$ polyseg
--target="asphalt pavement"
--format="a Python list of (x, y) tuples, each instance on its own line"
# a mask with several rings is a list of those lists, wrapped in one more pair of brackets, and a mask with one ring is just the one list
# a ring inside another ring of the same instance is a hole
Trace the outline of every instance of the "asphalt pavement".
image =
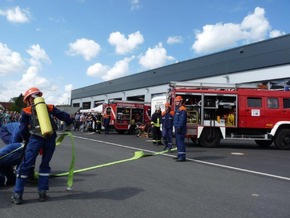
[[(37, 185), (27, 184), (24, 195), (24, 205), (13, 205), (10, 201), (10, 196), (14, 187), (0, 187), (0, 217), (55, 217), (116, 217), (137, 218), (205, 217), (224, 218), (265, 217), (290, 217), (289, 201), (290, 197), (290, 151), (282, 151), (274, 148), (262, 149), (252, 142), (222, 141), (219, 148), (204, 148), (193, 144), (190, 140), (186, 140), (188, 161), (179, 163), (172, 158), (176, 156), (176, 150), (172, 153), (157, 153), (163, 150), (163, 146), (153, 145), (150, 138), (139, 138), (133, 135), (121, 135), (113, 133), (107, 135), (83, 132), (73, 132), (75, 145), (75, 170), (82, 170), (74, 175), (72, 191), (67, 191), (67, 176), (55, 177), (50, 180), (49, 198), (47, 202), (37, 202)], [(72, 155), (72, 147), (71, 140), (67, 137), (57, 148), (51, 163), (52, 174), (67, 172), (70, 166)], [(145, 155), (136, 158), (137, 151), (142, 151)], [(36, 162), (39, 163), (40, 156)]]

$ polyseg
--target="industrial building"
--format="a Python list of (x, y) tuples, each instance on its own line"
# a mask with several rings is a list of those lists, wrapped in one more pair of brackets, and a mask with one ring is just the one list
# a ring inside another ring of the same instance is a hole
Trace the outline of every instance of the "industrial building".
[(170, 81), (188, 81), (214, 83), (241, 83), (264, 82), (287, 79), (290, 79), (290, 34), (242, 46), (189, 60), (166, 66), (108, 81), (72, 90), (71, 95), (71, 106), (78, 107), (85, 109), (95, 108), (101, 102), (112, 100), (129, 100), (150, 102), (152, 97), (166, 93)]

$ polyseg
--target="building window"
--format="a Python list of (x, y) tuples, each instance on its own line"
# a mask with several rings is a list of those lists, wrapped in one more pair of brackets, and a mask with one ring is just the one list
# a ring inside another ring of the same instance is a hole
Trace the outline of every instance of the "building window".
[(84, 102), (82, 106), (82, 109), (90, 109), (91, 107), (91, 102)]
[(135, 96), (127, 97), (127, 100), (130, 101), (137, 101), (144, 102), (144, 100), (145, 96), (143, 95), (139, 95), (141, 96)]
[(94, 107), (96, 107), (104, 103), (104, 100), (100, 100), (102, 101), (94, 101)]
[(73, 107), (80, 107), (80, 103), (73, 103)]

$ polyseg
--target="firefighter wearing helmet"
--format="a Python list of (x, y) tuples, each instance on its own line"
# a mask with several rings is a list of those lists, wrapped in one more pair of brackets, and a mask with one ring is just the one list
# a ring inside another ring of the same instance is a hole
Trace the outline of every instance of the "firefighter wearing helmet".
[[(29, 174), (29, 170), (35, 162), (40, 150), (42, 150), (42, 159), (39, 168), (38, 189), (39, 197), (39, 201), (46, 201), (47, 197), (46, 192), (49, 188), (48, 184), (49, 180), (50, 168), (49, 164), (54, 152), (56, 144), (56, 128), (52, 119), (55, 117), (63, 121), (67, 124), (67, 129), (68, 131), (73, 122), (73, 120), (69, 114), (58, 109), (53, 105), (45, 104), (44, 99), (40, 96), (44, 95), (37, 87), (32, 87), (25, 92), (23, 101), (28, 105), (22, 109), (19, 129), (22, 139), (25, 144), (22, 161), (17, 167), (16, 176), (16, 182), (13, 194), (11, 198), (13, 203), (18, 204), (23, 203), (22, 195), (23, 195), (25, 183)], [(42, 130), (46, 127), (42, 124), (41, 126), (40, 120), (43, 120), (44, 117), (47, 118), (47, 122), (52, 126), (52, 131), (48, 134), (44, 134)], [(39, 106), (44, 106), (39, 109), (36, 108)]]
[[(37, 96), (38, 97), (40, 97), (44, 94), (38, 89), (39, 88), (33, 87), (29, 89), (25, 92), (23, 100), (23, 102), (29, 105), (32, 105), (33, 103), (34, 102), (30, 102)], [(32, 97), (34, 98), (31, 98)]]
[(152, 141), (154, 145), (163, 145), (161, 141), (161, 132), (160, 128), (161, 124), (161, 108), (158, 106), (155, 111), (151, 118), (152, 132)]
[(172, 147), (173, 129), (173, 122), (174, 112), (171, 108), (171, 106), (169, 102), (165, 103), (165, 110), (162, 114), (162, 118), (161, 122), (162, 126), (162, 137), (165, 145), (164, 150), (168, 149), (169, 152), (171, 152)]
[(177, 149), (178, 153), (177, 158), (177, 162), (181, 162), (186, 161), (186, 149), (184, 139), (185, 141), (186, 134), (187, 114), (185, 106), (183, 106), (183, 98), (180, 96), (176, 96), (175, 101), (175, 110), (173, 124), (175, 128), (175, 132)]

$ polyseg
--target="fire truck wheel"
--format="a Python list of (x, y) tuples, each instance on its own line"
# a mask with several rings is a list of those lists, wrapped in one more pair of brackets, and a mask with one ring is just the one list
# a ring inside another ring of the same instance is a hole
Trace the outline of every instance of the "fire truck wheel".
[(201, 135), (199, 139), (200, 144), (204, 147), (208, 147), (209, 148), (218, 146), (220, 142), (221, 138), (221, 134), (219, 129), (215, 128), (204, 128)]
[(272, 140), (255, 140), (256, 144), (263, 148), (267, 148), (272, 144)]
[(290, 129), (282, 129), (280, 130), (279, 130), (275, 137), (274, 141), (275, 145), (278, 149), (289, 150), (290, 148)]

